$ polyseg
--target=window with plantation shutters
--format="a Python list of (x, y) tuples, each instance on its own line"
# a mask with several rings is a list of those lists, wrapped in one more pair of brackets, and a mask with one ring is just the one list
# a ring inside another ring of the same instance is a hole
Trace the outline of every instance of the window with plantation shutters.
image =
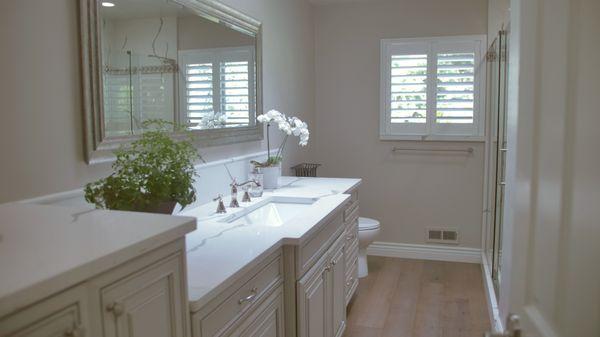
[(192, 129), (209, 129), (213, 128), (249, 126), (254, 124), (255, 108), (253, 46), (246, 47), (224, 48), (180, 51), (180, 66), (183, 72), (180, 82), (180, 87), (183, 92), (180, 104), (181, 120), (189, 124)]
[(482, 140), (484, 128), (484, 103), (483, 86), (485, 82), (484, 61), (485, 36), (461, 36), (455, 37), (412, 39), (387, 39), (381, 41), (381, 75), (380, 138), (386, 140)]

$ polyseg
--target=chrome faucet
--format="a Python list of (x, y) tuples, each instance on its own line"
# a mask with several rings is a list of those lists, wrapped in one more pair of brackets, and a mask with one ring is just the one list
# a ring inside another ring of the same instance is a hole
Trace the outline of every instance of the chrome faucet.
[(252, 202), (249, 193), (249, 186), (247, 185), (253, 184), (257, 186), (260, 186), (259, 182), (255, 180), (249, 180), (238, 185), (234, 177), (231, 184), (230, 183), (231, 189), (231, 198), (230, 207), (235, 208), (240, 207), (239, 203), (237, 199), (238, 187), (243, 187), (244, 191), (244, 194), (242, 198), (242, 202)]

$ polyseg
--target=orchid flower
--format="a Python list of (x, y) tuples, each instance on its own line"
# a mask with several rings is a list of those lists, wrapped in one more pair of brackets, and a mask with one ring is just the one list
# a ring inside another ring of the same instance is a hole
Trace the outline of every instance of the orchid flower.
[[(270, 166), (275, 165), (281, 162), (281, 157), (288, 137), (292, 135), (300, 138), (299, 145), (303, 147), (307, 145), (308, 143), (310, 132), (309, 134), (308, 125), (297, 117), (287, 117), (282, 113), (276, 110), (271, 110), (266, 113), (258, 116), (257, 121), (264, 124), (267, 124), (267, 137), (268, 159), (265, 163), (255, 163), (255, 165), (262, 166)], [(275, 157), (270, 157), (270, 139), (269, 128), (271, 123), (277, 124), (279, 130), (286, 134), (281, 144)]]

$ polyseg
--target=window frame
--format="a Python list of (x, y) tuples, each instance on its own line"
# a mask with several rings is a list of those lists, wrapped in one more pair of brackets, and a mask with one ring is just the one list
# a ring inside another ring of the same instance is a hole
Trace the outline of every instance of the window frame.
[[(485, 121), (486, 117), (485, 100), (486, 71), (485, 50), (487, 37), (483, 35), (464, 35), (456, 36), (417, 38), (382, 39), (380, 43), (380, 140), (445, 141), (485, 141)], [(475, 54), (473, 102), (473, 124), (454, 124), (436, 123), (437, 81), (437, 52), (452, 52), (471, 51)], [(427, 89), (426, 93), (427, 110), (426, 123), (422, 124), (413, 123), (407, 124), (391, 123), (391, 55), (412, 55), (421, 53), (427, 54)]]

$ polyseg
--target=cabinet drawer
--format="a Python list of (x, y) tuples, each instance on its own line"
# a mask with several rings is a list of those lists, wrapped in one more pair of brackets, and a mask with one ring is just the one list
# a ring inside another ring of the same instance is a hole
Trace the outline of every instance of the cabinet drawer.
[(359, 283), (358, 276), (357, 261), (356, 258), (354, 262), (349, 269), (347, 269), (346, 277), (345, 290), (345, 295), (346, 305), (348, 305), (358, 286), (358, 281)]
[(348, 207), (344, 212), (344, 222), (347, 224), (351, 223), (357, 220), (359, 215), (359, 206), (357, 201), (356, 203)]
[(356, 263), (358, 258), (358, 241), (359, 240), (355, 239), (346, 243), (345, 257), (346, 263), (346, 269), (347, 273), (352, 269), (352, 265)]
[(323, 255), (335, 240), (342, 234), (345, 229), (342, 219), (342, 212), (339, 213), (316, 233), (311, 236), (307, 241), (300, 246), (296, 248), (297, 263), (296, 264), (296, 273), (297, 279), (306, 273)]
[[(248, 281), (236, 290), (222, 302), (216, 306), (214, 310), (200, 318), (200, 336), (205, 337), (221, 336), (230, 326), (248, 310), (252, 308), (266, 296), (268, 295), (269, 291), (282, 282), (282, 263), (281, 256), (277, 254), (277, 257), (270, 262), (258, 272)], [(193, 320), (197, 320), (194, 316)]]
[(351, 244), (353, 241), (358, 240), (358, 219), (355, 219), (355, 220), (346, 226), (345, 231), (346, 244)]
[(75, 336), (82, 335), (87, 328), (87, 317), (88, 311), (86, 299), (87, 294), (84, 286), (78, 286), (65, 291), (46, 300), (37, 303), (23, 310), (16, 313), (0, 319), (0, 336), (5, 337), (43, 337), (66, 336)]
[(224, 334), (228, 337), (284, 337), (284, 310), (283, 287), (280, 285), (246, 318), (231, 332)]
[(358, 196), (358, 191), (354, 190), (354, 191), (350, 193), (350, 197), (347, 203), (347, 205), (344, 211), (343, 218), (344, 222), (348, 222), (353, 220), (353, 217), (357, 216), (358, 210), (359, 201)]
[(186, 312), (182, 310), (185, 306), (185, 292), (182, 286), (184, 283), (182, 278), (185, 274), (183, 270), (184, 262), (181, 251), (142, 269), (101, 289), (100, 294), (102, 313), (103, 336), (108, 337), (142, 337), (155, 336), (184, 337), (185, 333)]

